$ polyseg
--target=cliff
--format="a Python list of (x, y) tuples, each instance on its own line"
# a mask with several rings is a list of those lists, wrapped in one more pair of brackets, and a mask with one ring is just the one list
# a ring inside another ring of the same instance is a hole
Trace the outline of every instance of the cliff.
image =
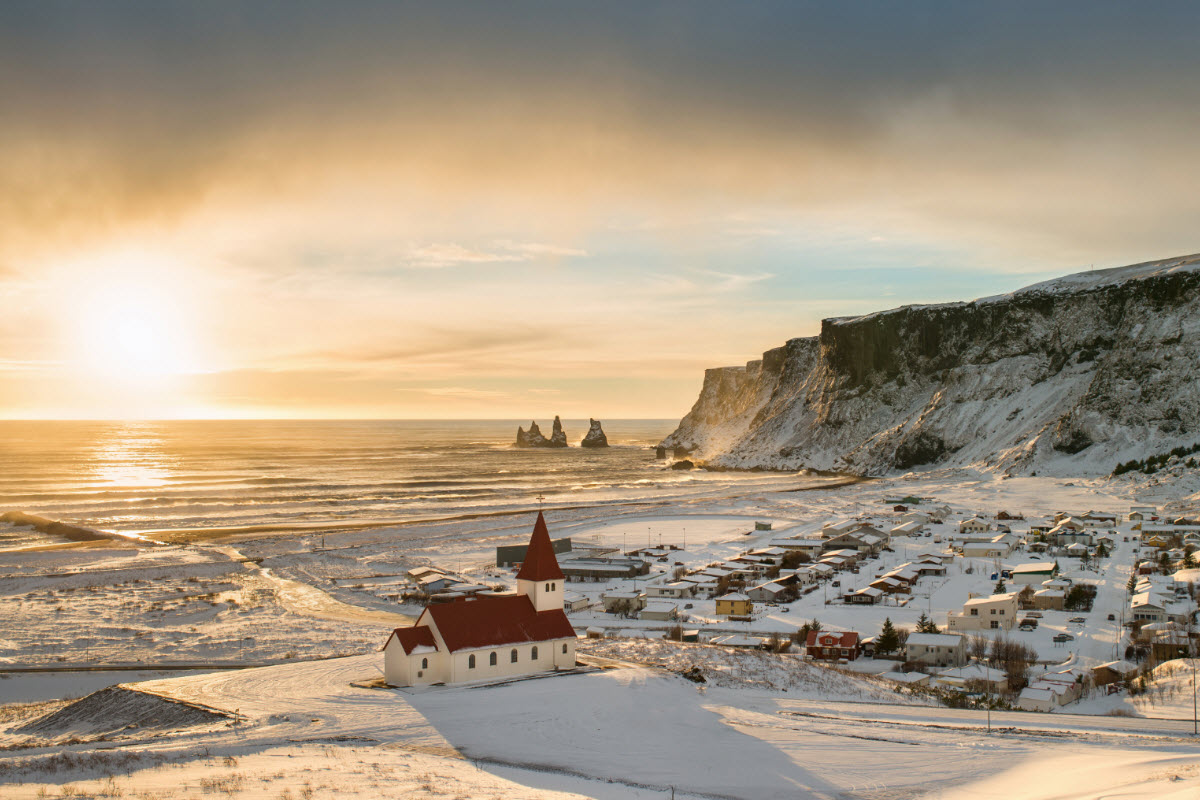
[(1145, 457), (1200, 440), (1200, 259), (1197, 255), (1069, 276), (1004, 295), (962, 303), (905, 307), (859, 317), (824, 320), (818, 337), (794, 339), (742, 367), (709, 369), (697, 402), (661, 446), (682, 447), (711, 465), (730, 468), (824, 469), (876, 475), (924, 466), (977, 466), (1013, 474), (1048, 473), (1068, 475), (1108, 474), (1119, 461)]

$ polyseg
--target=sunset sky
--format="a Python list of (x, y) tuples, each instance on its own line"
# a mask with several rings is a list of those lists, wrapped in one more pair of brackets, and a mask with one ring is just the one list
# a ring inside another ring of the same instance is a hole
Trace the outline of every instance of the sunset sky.
[(1059, 274), (1200, 251), (1200, 3), (667, 3), (37, 2), (0, 5), (0, 418), (217, 417), (679, 417), (692, 404), (706, 367), (743, 362), (789, 338), (816, 334), (820, 318), (999, 293)]

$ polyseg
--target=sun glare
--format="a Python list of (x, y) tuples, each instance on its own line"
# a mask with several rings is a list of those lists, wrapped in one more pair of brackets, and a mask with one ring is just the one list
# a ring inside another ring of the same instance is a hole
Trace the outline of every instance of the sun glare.
[(153, 383), (171, 376), (195, 371), (195, 345), (188, 321), (191, 316), (182, 287), (173, 284), (168, 273), (126, 268), (115, 270), (90, 270), (74, 291), (74, 360), (81, 372), (111, 383)]

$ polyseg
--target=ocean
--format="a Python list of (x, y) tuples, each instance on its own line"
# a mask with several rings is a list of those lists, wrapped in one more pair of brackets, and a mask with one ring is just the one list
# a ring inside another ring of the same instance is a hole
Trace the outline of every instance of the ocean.
[[(603, 422), (611, 447), (593, 450), (576, 447), (588, 427), (586, 420), (564, 420), (570, 449), (518, 449), (512, 446), (519, 421), (467, 421), (250, 421), (0, 422), (0, 511), (17, 510), (96, 528), (127, 532), (177, 531), (272, 526), (302, 529), (531, 508), (628, 502), (647, 498), (678, 499), (782, 486), (791, 476), (759, 473), (715, 473), (669, 470), (652, 448), (676, 426), (676, 420), (613, 420)], [(548, 432), (550, 420), (539, 423)]]

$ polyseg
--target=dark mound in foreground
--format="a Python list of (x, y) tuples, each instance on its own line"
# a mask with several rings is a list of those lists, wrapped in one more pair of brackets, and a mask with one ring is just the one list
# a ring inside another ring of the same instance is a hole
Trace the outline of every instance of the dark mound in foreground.
[(14, 733), (50, 740), (69, 738), (96, 738), (133, 730), (152, 731), (172, 730), (227, 721), (235, 717), (228, 713), (119, 686), (112, 686), (86, 696), (67, 706), (13, 730)]

